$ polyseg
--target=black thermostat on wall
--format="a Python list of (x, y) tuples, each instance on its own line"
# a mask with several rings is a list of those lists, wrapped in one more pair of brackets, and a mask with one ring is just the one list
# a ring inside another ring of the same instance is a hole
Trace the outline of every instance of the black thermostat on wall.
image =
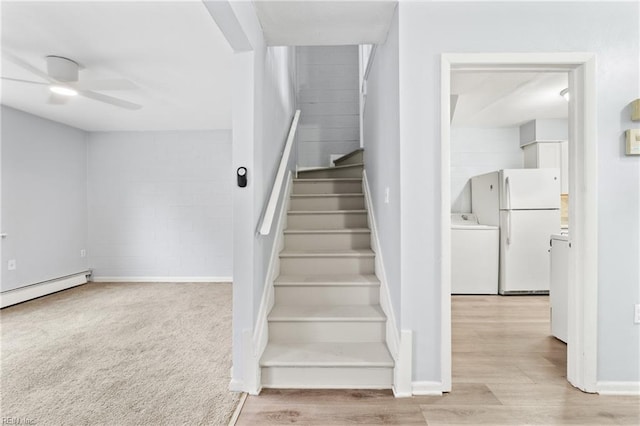
[(237, 170), (237, 183), (238, 187), (242, 187), (242, 188), (247, 186), (247, 169), (244, 167), (239, 167)]

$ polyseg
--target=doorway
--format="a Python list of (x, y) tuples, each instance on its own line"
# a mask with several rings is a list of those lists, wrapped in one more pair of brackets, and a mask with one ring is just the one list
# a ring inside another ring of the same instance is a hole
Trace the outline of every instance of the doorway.
[(568, 118), (569, 123), (568, 170), (569, 192), (573, 195), (569, 200), (569, 221), (572, 225), (570, 238), (571, 248), (568, 255), (568, 266), (567, 379), (574, 386), (584, 391), (594, 392), (596, 383), (597, 325), (597, 231), (596, 176), (595, 105), (595, 56), (590, 54), (551, 53), (547, 54), (444, 54), (442, 58), (441, 79), (441, 246), (442, 260), (441, 264), (442, 288), (441, 308), (442, 316), (442, 372), (443, 390), (451, 390), (452, 359), (451, 346), (451, 182), (451, 127), (450, 122), (451, 100), (451, 71), (490, 71), (501, 72), (510, 71), (542, 73), (547, 72), (566, 72), (569, 77), (568, 89), (571, 94)]

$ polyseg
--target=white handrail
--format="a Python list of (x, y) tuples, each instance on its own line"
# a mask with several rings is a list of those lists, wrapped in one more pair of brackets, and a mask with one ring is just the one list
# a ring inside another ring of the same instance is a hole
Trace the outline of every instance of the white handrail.
[(259, 234), (268, 236), (271, 230), (280, 193), (282, 190), (284, 179), (295, 135), (300, 114), (300, 110), (296, 110), (288, 135), (274, 183), (264, 214), (261, 225), (259, 230)]

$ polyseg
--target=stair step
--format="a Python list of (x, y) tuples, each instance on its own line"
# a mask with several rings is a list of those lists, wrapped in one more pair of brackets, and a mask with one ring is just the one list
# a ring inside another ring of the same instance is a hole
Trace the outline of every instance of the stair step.
[(354, 249), (352, 250), (303, 250), (289, 251), (285, 250), (280, 253), (280, 270), (283, 275), (306, 275), (315, 274), (320, 275), (343, 274), (374, 274), (374, 253), (369, 249)]
[(287, 258), (372, 258), (376, 255), (371, 249), (353, 249), (351, 250), (299, 250), (293, 251), (283, 250), (280, 254), (280, 259)]
[(360, 305), (378, 305), (380, 300), (380, 283), (375, 275), (280, 275), (274, 283), (275, 305), (339, 305), (343, 304)]
[(269, 342), (260, 361), (261, 366), (277, 367), (393, 367), (393, 360), (384, 342), (349, 343), (339, 342), (327, 342), (305, 343), (289, 342), (285, 343)]
[(381, 342), (385, 340), (386, 322), (382, 321), (358, 321), (351, 319), (344, 319), (346, 320), (319, 321), (271, 321), (270, 319), (268, 325), (270, 342), (350, 342), (354, 343), (371, 342)]
[(386, 317), (379, 305), (310, 305), (305, 306), (291, 305), (276, 305), (268, 316), (269, 342), (348, 342), (355, 343), (384, 341), (386, 325)]
[(264, 388), (287, 389), (391, 389), (393, 381), (393, 367), (282, 367), (261, 367), (261, 383)]
[(352, 193), (362, 193), (362, 178), (319, 178), (317, 179), (293, 179), (293, 194), (329, 194)]
[(364, 208), (364, 196), (361, 192), (354, 194), (292, 194), (290, 200), (290, 209), (293, 211), (317, 211), (346, 210), (360, 210)]
[(335, 286), (341, 287), (346, 286), (379, 286), (380, 282), (376, 276), (372, 274), (368, 275), (359, 275), (345, 274), (343, 275), (280, 275), (273, 284), (276, 286)]
[(285, 242), (285, 248), (288, 250), (329, 249), (335, 250), (350, 249), (365, 249), (371, 247), (371, 231), (367, 228), (354, 228), (350, 229), (322, 230), (284, 230)]
[(342, 165), (362, 163), (364, 162), (364, 148), (361, 148), (344, 155), (332, 162), (337, 166)]
[(385, 322), (386, 320), (384, 313), (379, 305), (308, 305), (304, 306), (294, 305), (275, 305), (268, 317), (268, 321), (270, 322)]
[(352, 164), (332, 167), (312, 169), (310, 170), (299, 171), (297, 178), (299, 179), (312, 178), (361, 178), (364, 165), (363, 163)]
[(307, 230), (318, 229), (333, 229), (356, 228), (364, 228), (368, 227), (367, 210), (334, 210), (332, 211), (289, 211), (287, 218), (287, 229), (303, 229)]
[(337, 305), (341, 304), (360, 305), (366, 305), (379, 304), (380, 298), (380, 293), (379, 284), (359, 285), (310, 285), (276, 285), (274, 288), (274, 299), (275, 305)]

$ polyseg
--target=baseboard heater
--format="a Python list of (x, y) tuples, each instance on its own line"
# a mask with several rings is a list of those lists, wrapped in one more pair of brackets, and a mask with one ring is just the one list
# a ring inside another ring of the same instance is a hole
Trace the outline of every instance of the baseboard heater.
[(87, 283), (87, 278), (91, 275), (91, 271), (85, 271), (75, 274), (69, 275), (53, 279), (0, 293), (0, 309), (30, 300), (83, 284)]

